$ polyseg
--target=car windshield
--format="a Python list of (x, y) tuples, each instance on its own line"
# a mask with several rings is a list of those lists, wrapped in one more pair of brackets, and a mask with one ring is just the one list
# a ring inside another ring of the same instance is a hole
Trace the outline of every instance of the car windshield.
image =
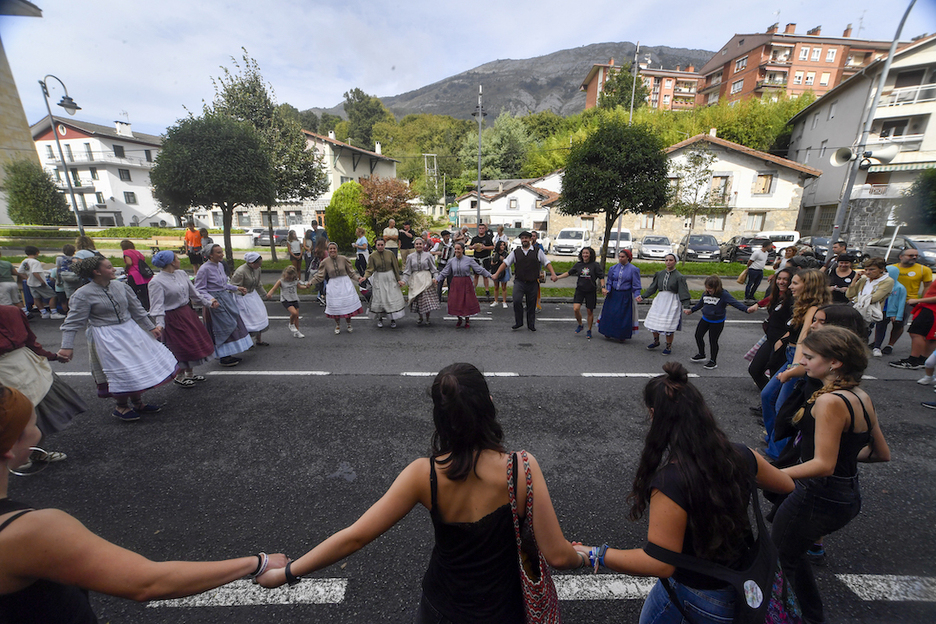
[(649, 245), (669, 245), (669, 241), (667, 237), (659, 236), (649, 236), (644, 238), (644, 244)]
[[(608, 237), (608, 241), (618, 241), (618, 232), (615, 230), (610, 233)], [(623, 241), (627, 241), (631, 240), (631, 236), (629, 232), (620, 232), (622, 242)]]
[(931, 249), (936, 249), (936, 239), (926, 238), (928, 239), (911, 239), (917, 248), (930, 250)]
[(560, 240), (583, 240), (583, 232), (579, 231), (570, 231), (564, 230), (559, 233), (558, 238)]
[(703, 245), (718, 245), (714, 237), (706, 235), (700, 235), (696, 236), (690, 236), (689, 241), (690, 244)]

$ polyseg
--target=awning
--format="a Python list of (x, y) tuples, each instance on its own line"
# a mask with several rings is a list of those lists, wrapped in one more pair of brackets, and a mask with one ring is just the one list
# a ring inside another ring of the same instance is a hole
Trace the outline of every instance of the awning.
[(873, 165), (867, 170), (870, 172), (910, 171), (936, 168), (936, 162), (921, 162), (919, 163), (891, 164), (887, 165)]

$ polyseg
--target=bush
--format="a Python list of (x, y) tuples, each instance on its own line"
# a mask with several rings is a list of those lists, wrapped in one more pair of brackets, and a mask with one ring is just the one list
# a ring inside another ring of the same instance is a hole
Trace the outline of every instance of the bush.
[(7, 212), (10, 219), (16, 224), (67, 225), (75, 225), (75, 218), (64, 195), (58, 191), (50, 175), (37, 163), (26, 159), (8, 162), (3, 165), (6, 177), (4, 185), (8, 200)]
[(29, 229), (12, 228), (8, 229), (0, 229), (0, 237), (17, 237), (40, 238), (76, 238), (80, 233), (76, 230), (44, 229)]

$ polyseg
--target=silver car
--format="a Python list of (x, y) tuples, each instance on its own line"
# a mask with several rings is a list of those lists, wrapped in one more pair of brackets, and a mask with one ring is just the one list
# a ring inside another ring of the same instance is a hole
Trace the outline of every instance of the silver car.
[(667, 236), (655, 235), (649, 235), (643, 237), (635, 243), (635, 251), (638, 258), (649, 259), (662, 259), (668, 254), (673, 253), (672, 246)]

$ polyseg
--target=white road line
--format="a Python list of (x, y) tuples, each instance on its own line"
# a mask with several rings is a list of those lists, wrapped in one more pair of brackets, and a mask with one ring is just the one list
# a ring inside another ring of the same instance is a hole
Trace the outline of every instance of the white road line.
[(837, 578), (862, 600), (869, 601), (936, 602), (936, 577), (901, 576), (897, 575), (866, 575), (836, 574)]
[[(632, 378), (650, 378), (658, 376), (661, 373), (582, 373), (582, 377), (600, 377), (623, 378), (631, 377)], [(687, 375), (691, 378), (697, 378), (701, 375), (689, 373), (691, 374)]]
[(401, 376), (416, 377), (429, 377), (433, 376), (437, 374), (437, 372), (422, 372), (416, 371), (418, 372), (404, 372), (400, 373)]
[(93, 374), (90, 372), (56, 372), (56, 376), (76, 376), (74, 377), (83, 376), (90, 376)]
[(629, 600), (645, 598), (658, 579), (614, 574), (586, 575), (558, 575), (553, 577), (560, 600)]
[(209, 372), (209, 376), (325, 376), (333, 374), (328, 371), (297, 371), (293, 370), (287, 371), (257, 371), (241, 370), (237, 371), (221, 370)]
[[(435, 376), (438, 372), (418, 371), (409, 371), (405, 372), (401, 372), (400, 375), (410, 377), (430, 377)], [(519, 373), (515, 372), (483, 372), (484, 376), (489, 377), (520, 377)]]
[[(471, 322), (478, 321), (493, 321), (493, 318), (482, 317), (478, 316), (473, 316), (469, 318)], [(453, 321), (458, 320), (458, 316), (444, 316), (443, 319), (447, 321)]]
[(291, 588), (286, 586), (271, 590), (246, 580), (239, 580), (202, 594), (176, 599), (148, 602), (147, 608), (171, 607), (216, 607), (300, 604), (338, 604), (344, 602), (348, 579), (327, 578), (325, 579), (305, 579), (298, 585)]

